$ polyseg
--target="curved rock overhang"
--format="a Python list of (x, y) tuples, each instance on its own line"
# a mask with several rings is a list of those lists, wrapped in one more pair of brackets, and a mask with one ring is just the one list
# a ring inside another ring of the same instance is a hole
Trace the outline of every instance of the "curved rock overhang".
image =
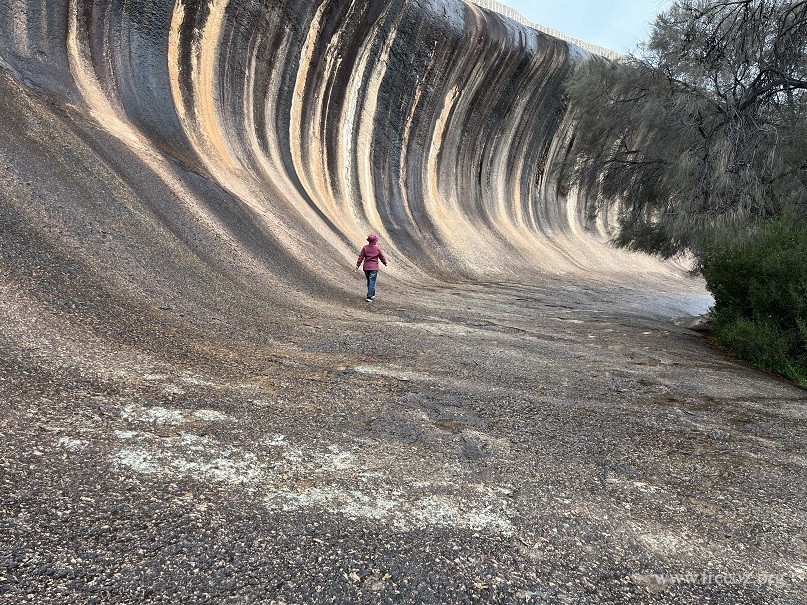
[[(529, 273), (666, 274), (672, 268), (607, 246), (608, 226), (591, 221), (581, 200), (597, 192), (558, 193), (554, 167), (566, 151), (574, 129), (564, 102), (563, 81), (589, 54), (578, 47), (461, 0), (177, 0), (18, 0), (0, 2), (0, 66), (39, 98), (52, 100), (31, 123), (47, 124), (46, 113), (62, 125), (41, 141), (43, 167), (59, 148), (47, 149), (47, 138), (66, 137), (92, 156), (81, 191), (120, 221), (136, 222), (143, 238), (139, 250), (164, 247), (164, 256), (189, 255), (243, 282), (262, 281), (303, 289), (297, 274), (330, 289), (344, 287), (345, 276), (367, 231), (378, 231), (391, 259), (390, 274), (401, 280), (492, 277), (507, 280)], [(66, 153), (60, 178), (81, 172), (80, 162)], [(77, 202), (71, 206), (74, 218), (96, 211)], [(43, 207), (42, 214), (66, 230), (67, 222)]]

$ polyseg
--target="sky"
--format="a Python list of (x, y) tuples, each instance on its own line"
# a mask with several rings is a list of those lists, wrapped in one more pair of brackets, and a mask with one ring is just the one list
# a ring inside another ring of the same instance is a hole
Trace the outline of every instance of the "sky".
[(515, 9), (531, 22), (559, 30), (568, 36), (622, 53), (634, 50), (637, 44), (647, 40), (650, 25), (656, 15), (664, 10), (671, 4), (671, 0), (604, 0), (497, 0)]

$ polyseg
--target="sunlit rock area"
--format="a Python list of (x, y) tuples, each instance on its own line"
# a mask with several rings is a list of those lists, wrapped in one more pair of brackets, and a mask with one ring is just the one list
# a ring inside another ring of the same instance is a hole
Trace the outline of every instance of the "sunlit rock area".
[[(598, 192), (558, 186), (557, 167), (576, 131), (562, 94), (565, 77), (594, 52), (462, 0), (0, 0), (0, 601), (10, 603), (726, 603), (803, 603), (806, 568), (804, 391), (725, 356), (691, 327), (712, 301), (685, 261), (667, 263), (610, 247), (616, 217), (586, 212)], [(365, 302), (365, 277), (354, 266), (368, 232), (377, 233), (387, 258), (374, 302)]]

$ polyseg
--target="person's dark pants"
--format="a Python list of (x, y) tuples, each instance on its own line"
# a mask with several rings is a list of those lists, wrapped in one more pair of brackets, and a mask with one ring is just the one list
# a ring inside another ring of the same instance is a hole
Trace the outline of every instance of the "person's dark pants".
[(364, 270), (367, 282), (367, 298), (374, 298), (375, 294), (376, 283), (378, 271), (376, 270)]

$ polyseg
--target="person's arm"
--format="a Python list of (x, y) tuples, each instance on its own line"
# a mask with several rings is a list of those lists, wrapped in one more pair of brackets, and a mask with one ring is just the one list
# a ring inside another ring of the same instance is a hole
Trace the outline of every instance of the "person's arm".
[(358, 257), (356, 264), (356, 269), (358, 269), (365, 258), (365, 250), (366, 249), (362, 248)]

